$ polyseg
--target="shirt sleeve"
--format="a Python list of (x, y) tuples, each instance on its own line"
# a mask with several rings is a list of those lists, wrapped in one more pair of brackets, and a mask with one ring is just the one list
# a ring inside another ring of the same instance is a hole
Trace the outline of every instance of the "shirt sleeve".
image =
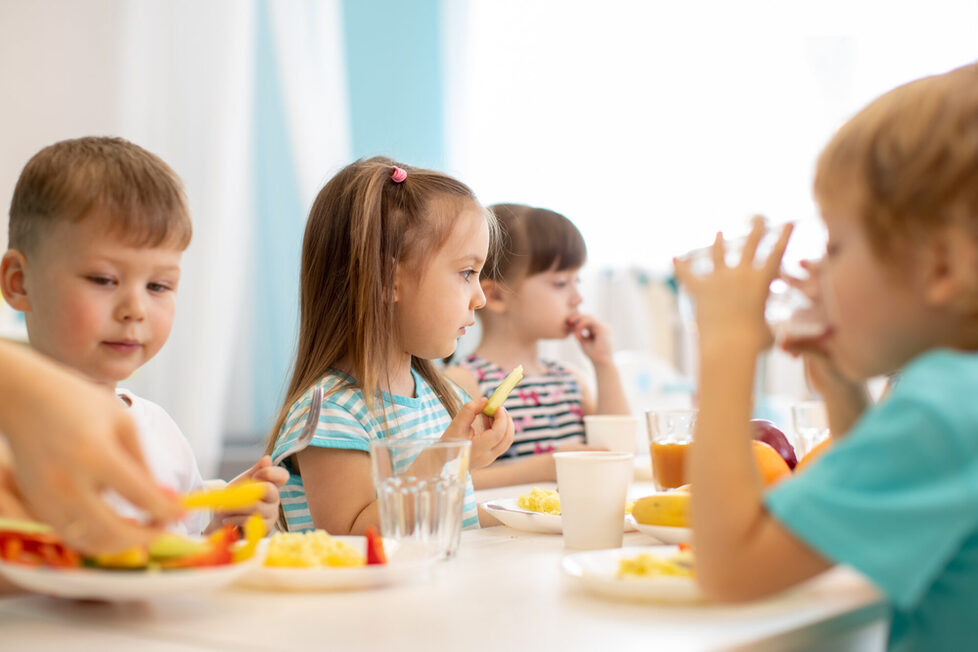
[(907, 608), (917, 604), (975, 527), (978, 519), (978, 496), (972, 447), (955, 433), (953, 426), (925, 401), (895, 397), (866, 414), (847, 435), (806, 471), (772, 489), (764, 498), (769, 510), (781, 523), (827, 558), (854, 566), (876, 583), (898, 607)]

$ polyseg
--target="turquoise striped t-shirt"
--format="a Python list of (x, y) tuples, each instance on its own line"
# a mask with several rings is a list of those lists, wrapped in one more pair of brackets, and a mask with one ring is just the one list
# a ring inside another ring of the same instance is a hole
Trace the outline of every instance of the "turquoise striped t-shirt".
[[(324, 397), (321, 407), (317, 429), (309, 445), (336, 449), (359, 450), (369, 454), (369, 443), (372, 439), (440, 437), (451, 422), (450, 416), (431, 387), (413, 368), (416, 398), (381, 392), (386, 418), (368, 412), (362, 392), (358, 387), (336, 387), (354, 381), (350, 376), (337, 371), (330, 371), (315, 385), (322, 388)], [(284, 464), (291, 476), (281, 491), (281, 504), (289, 531), (302, 531), (314, 528), (301, 476), (290, 458)], [(313, 385), (294, 403), (286, 417), (272, 457), (289, 447), (303, 429), (308, 417)], [(463, 528), (478, 528), (478, 517), (472, 482), (470, 475), (467, 480), (463, 508)]]

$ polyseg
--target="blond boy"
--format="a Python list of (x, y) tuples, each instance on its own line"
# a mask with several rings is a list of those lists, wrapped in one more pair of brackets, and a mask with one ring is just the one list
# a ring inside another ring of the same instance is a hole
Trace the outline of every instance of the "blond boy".
[[(191, 241), (192, 229), (181, 182), (171, 168), (157, 156), (121, 138), (89, 137), (59, 142), (41, 150), (27, 163), (16, 185), (10, 209), (9, 248), (0, 263), (0, 288), (11, 307), (24, 312), (31, 347), (113, 391), (130, 410), (140, 432), (140, 443), (157, 482), (181, 493), (201, 487), (202, 482), (192, 450), (175, 423), (161, 407), (116, 386), (152, 358), (167, 340), (173, 321), (182, 254)], [(278, 514), (278, 489), (288, 476), (262, 459), (244, 475), (268, 482), (266, 497), (257, 509), (270, 525)], [(192, 516), (178, 528), (198, 533), (204, 528), (198, 517)], [(220, 514), (213, 520), (211, 527), (226, 521), (241, 522), (243, 514)], [(127, 514), (133, 509), (118, 498), (118, 508)]]

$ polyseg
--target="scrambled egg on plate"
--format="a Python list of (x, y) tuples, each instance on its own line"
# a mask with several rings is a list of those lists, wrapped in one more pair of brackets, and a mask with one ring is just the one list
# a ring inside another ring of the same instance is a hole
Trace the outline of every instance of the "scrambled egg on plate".
[(633, 558), (624, 558), (619, 560), (618, 578), (637, 577), (642, 578), (660, 576), (674, 576), (691, 578), (695, 577), (692, 550), (682, 550), (670, 558), (664, 558), (648, 553), (642, 553)]
[(339, 567), (362, 566), (366, 563), (365, 557), (353, 546), (346, 542), (335, 539), (323, 530), (317, 530), (300, 533), (276, 533), (270, 538), (265, 562), (265, 566), (286, 567), (319, 567), (328, 566)]
[[(530, 493), (521, 495), (517, 501), (517, 505), (521, 508), (527, 510), (546, 514), (557, 515), (561, 514), (560, 500), (558, 492), (539, 488), (533, 488)], [(625, 509), (626, 513), (631, 513), (634, 505), (636, 501), (627, 501)]]
[(560, 501), (558, 492), (539, 488), (533, 488), (530, 493), (521, 495), (516, 502), (520, 508), (545, 514), (561, 515)]

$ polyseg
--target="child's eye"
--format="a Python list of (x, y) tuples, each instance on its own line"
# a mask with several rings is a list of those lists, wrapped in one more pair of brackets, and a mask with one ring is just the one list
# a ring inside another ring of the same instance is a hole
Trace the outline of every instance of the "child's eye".
[(565, 281), (557, 281), (553, 284), (555, 288), (561, 289), (567, 286), (569, 282)]
[(95, 275), (91, 275), (86, 277), (89, 281), (97, 285), (104, 286), (110, 285), (114, 282), (112, 278), (105, 276)]
[(463, 279), (467, 282), (469, 282), (472, 277), (476, 274), (475, 270), (469, 269), (462, 271), (461, 273), (463, 277)]
[(160, 293), (168, 291), (172, 289), (170, 286), (164, 284), (156, 283), (149, 283), (146, 288), (155, 293)]

